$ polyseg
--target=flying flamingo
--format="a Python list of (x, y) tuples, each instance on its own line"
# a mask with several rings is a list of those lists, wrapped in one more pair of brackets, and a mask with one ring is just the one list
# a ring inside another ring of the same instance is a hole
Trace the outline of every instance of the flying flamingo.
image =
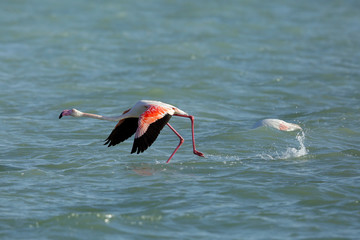
[(117, 124), (106, 140), (104, 145), (113, 146), (124, 141), (135, 134), (135, 138), (132, 146), (131, 154), (136, 152), (138, 154), (145, 151), (154, 142), (165, 125), (166, 125), (179, 137), (180, 142), (169, 158), (166, 163), (169, 163), (171, 159), (184, 141), (183, 137), (168, 123), (172, 116), (176, 116), (189, 118), (191, 122), (193, 153), (204, 158), (204, 154), (196, 150), (195, 146), (194, 127), (194, 117), (174, 106), (159, 101), (141, 100), (136, 103), (133, 107), (125, 111), (120, 116), (110, 117), (94, 114), (82, 112), (76, 109), (64, 110), (60, 114), (59, 119), (64, 116), (83, 117), (93, 118), (101, 120), (114, 121), (118, 122)]

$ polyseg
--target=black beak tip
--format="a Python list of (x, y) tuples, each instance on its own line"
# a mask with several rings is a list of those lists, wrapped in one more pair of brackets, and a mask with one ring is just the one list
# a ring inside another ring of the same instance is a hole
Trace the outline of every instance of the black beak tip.
[(61, 119), (63, 115), (62, 112), (59, 116), (59, 119)]

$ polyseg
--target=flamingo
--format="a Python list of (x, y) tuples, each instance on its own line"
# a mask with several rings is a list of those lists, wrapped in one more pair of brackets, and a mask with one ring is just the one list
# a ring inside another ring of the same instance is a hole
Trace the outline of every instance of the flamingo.
[(204, 154), (196, 150), (194, 132), (194, 116), (190, 115), (176, 107), (175, 106), (158, 101), (146, 100), (140, 100), (131, 108), (125, 111), (120, 116), (110, 117), (94, 114), (82, 112), (76, 109), (67, 109), (62, 111), (59, 117), (60, 120), (63, 116), (82, 117), (87, 117), (101, 120), (114, 121), (118, 122), (117, 124), (105, 141), (104, 145), (114, 146), (124, 141), (135, 134), (133, 145), (131, 152), (131, 154), (136, 152), (138, 154), (144, 151), (153, 144), (162, 129), (166, 125), (179, 137), (180, 141), (178, 145), (170, 156), (166, 163), (169, 163), (174, 155), (183, 143), (184, 139), (168, 122), (172, 116), (185, 117), (191, 119), (193, 153), (204, 158)]
[(289, 123), (279, 119), (263, 119), (265, 120), (261, 120), (254, 124), (253, 128), (255, 128), (263, 126), (270, 127), (283, 131), (289, 131), (302, 130), (302, 128), (298, 125), (293, 123)]

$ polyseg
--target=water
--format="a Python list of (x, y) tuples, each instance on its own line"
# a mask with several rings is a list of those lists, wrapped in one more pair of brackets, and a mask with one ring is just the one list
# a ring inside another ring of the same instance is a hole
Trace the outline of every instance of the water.
[[(0, 2), (0, 183), (0, 239), (357, 239), (360, 232), (360, 123), (360, 55), (360, 21), (358, 1), (202, 1), (87, 1), (20, 0)], [(102, 144), (116, 123), (91, 119), (57, 118), (63, 109), (74, 107), (83, 111), (107, 115), (118, 115), (141, 99), (160, 100), (174, 105), (195, 116), (196, 147), (207, 155), (204, 159), (192, 154), (189, 119), (173, 117), (170, 123), (185, 137), (185, 142), (169, 164), (164, 164), (179, 140), (168, 127), (164, 129), (156, 142), (142, 155), (130, 155), (132, 140), (109, 149)], [(283, 132), (267, 128), (250, 129), (255, 122), (265, 118), (276, 118), (301, 125), (305, 132)]]

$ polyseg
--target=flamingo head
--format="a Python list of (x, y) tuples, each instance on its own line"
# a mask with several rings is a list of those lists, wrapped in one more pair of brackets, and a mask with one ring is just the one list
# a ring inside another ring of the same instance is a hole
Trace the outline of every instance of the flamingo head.
[(80, 116), (82, 116), (82, 112), (78, 110), (73, 108), (74, 109), (69, 109), (63, 110), (59, 116), (59, 120), (60, 119), (64, 116), (82, 117)]

